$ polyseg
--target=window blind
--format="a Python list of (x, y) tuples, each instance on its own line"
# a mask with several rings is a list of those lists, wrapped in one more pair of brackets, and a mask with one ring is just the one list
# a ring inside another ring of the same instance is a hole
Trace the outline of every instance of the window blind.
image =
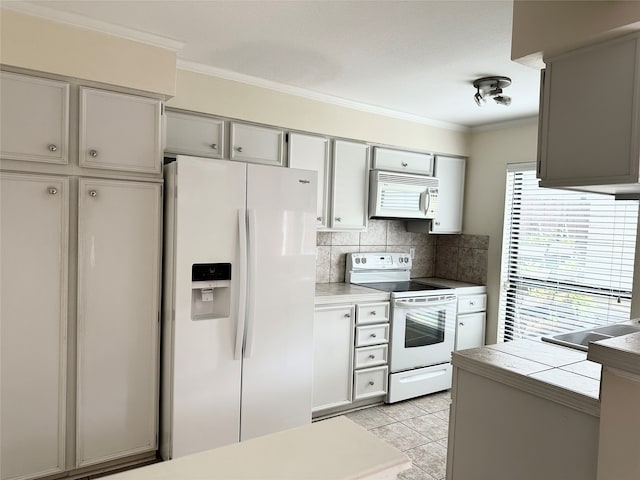
[(629, 320), (630, 312), (638, 210), (638, 200), (614, 200), (613, 196), (538, 187), (534, 164), (509, 165), (507, 174), (499, 314), (499, 339), (506, 341), (559, 333)]

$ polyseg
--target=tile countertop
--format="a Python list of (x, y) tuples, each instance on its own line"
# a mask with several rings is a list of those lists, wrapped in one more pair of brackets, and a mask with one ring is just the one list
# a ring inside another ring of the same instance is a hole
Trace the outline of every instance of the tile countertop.
[(390, 297), (389, 293), (357, 285), (346, 283), (317, 283), (315, 293), (315, 306), (340, 303), (348, 303), (384, 301), (388, 301)]
[(636, 375), (640, 375), (640, 332), (595, 342), (590, 344), (587, 358), (604, 366), (627, 371)]
[(480, 375), (490, 379), (597, 417), (600, 411), (599, 396), (601, 365), (587, 359), (587, 353), (535, 340), (519, 340), (472, 349), (453, 352), (452, 361), (454, 367)]

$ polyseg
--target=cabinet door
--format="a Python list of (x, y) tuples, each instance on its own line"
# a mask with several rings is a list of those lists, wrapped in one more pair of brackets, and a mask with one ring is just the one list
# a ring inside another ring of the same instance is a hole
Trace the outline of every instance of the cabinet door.
[(283, 155), (284, 131), (277, 129), (244, 124), (231, 123), (231, 148), (230, 159), (255, 163), (260, 163), (279, 166), (283, 166)]
[(162, 160), (161, 147), (161, 102), (155, 99), (86, 88), (80, 88), (80, 97), (79, 165), (86, 167), (148, 173), (160, 173)]
[(329, 167), (330, 163), (329, 148), (329, 139), (321, 137), (293, 133), (289, 135), (288, 149), (289, 147), (289, 167), (317, 171), (317, 222), (316, 224), (318, 228), (327, 228), (329, 201)]
[(5, 72), (0, 72), (0, 126), (0, 157), (40, 162), (64, 164), (68, 163), (69, 95), (69, 87), (67, 83)]
[(77, 431), (76, 462), (79, 467), (156, 449), (157, 412), (159, 266), (161, 229), (161, 185), (152, 183), (81, 179), (79, 183), (78, 268)]
[(387, 170), (405, 173), (413, 173), (432, 176), (433, 172), (433, 155), (428, 154), (374, 147), (373, 169)]
[(351, 403), (352, 398), (353, 368), (353, 332), (355, 313), (354, 305), (317, 308), (314, 315), (313, 366), (313, 396), (312, 411), (317, 411)]
[(478, 312), (478, 313), (459, 315), (457, 316), (456, 337), (455, 350), (461, 350), (479, 347), (484, 345), (486, 314), (485, 312)]
[(331, 227), (335, 230), (365, 230), (367, 226), (368, 212), (369, 153), (369, 146), (360, 143), (341, 141), (335, 141), (334, 148), (332, 182), (333, 186), (332, 197), (332, 210)]
[(435, 162), (435, 175), (439, 182), (439, 191), (438, 207), (435, 218), (431, 221), (431, 233), (446, 234), (457, 234), (462, 232), (462, 220), (464, 189), (465, 169), (465, 159), (451, 157), (437, 156)]
[(165, 151), (173, 153), (208, 157), (213, 158), (222, 158), (224, 151), (224, 121), (219, 119), (176, 112), (166, 111), (166, 142)]
[(64, 471), (65, 465), (66, 353), (68, 222), (68, 180), (64, 178), (22, 174), (1, 173), (0, 194), (0, 254), (1, 258), (0, 301), (1, 372), (0, 377), (0, 398), (1, 479), (26, 478), (48, 475)]

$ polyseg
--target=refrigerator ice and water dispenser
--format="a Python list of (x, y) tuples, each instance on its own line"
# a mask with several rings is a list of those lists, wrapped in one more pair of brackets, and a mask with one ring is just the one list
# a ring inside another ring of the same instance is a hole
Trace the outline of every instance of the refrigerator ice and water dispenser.
[(230, 299), (231, 267), (231, 263), (205, 263), (205, 264), (192, 264), (192, 293), (191, 316), (191, 320), (204, 320), (230, 317)]

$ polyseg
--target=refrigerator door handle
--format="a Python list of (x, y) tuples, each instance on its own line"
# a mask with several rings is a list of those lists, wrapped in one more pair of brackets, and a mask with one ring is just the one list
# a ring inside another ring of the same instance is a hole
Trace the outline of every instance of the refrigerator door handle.
[(239, 288), (238, 301), (238, 309), (235, 344), (234, 355), (234, 360), (240, 360), (242, 356), (242, 352), (244, 336), (246, 312), (247, 282), (247, 228), (246, 213), (244, 209), (240, 209), (238, 213), (239, 241), (240, 247), (238, 281)]
[(246, 331), (246, 335), (244, 347), (244, 358), (250, 358), (252, 354), (255, 321), (254, 317), (255, 291), (255, 282), (257, 271), (257, 252), (256, 229), (256, 212), (252, 209), (248, 209), (248, 244), (249, 248), (247, 280), (248, 290), (247, 312)]

